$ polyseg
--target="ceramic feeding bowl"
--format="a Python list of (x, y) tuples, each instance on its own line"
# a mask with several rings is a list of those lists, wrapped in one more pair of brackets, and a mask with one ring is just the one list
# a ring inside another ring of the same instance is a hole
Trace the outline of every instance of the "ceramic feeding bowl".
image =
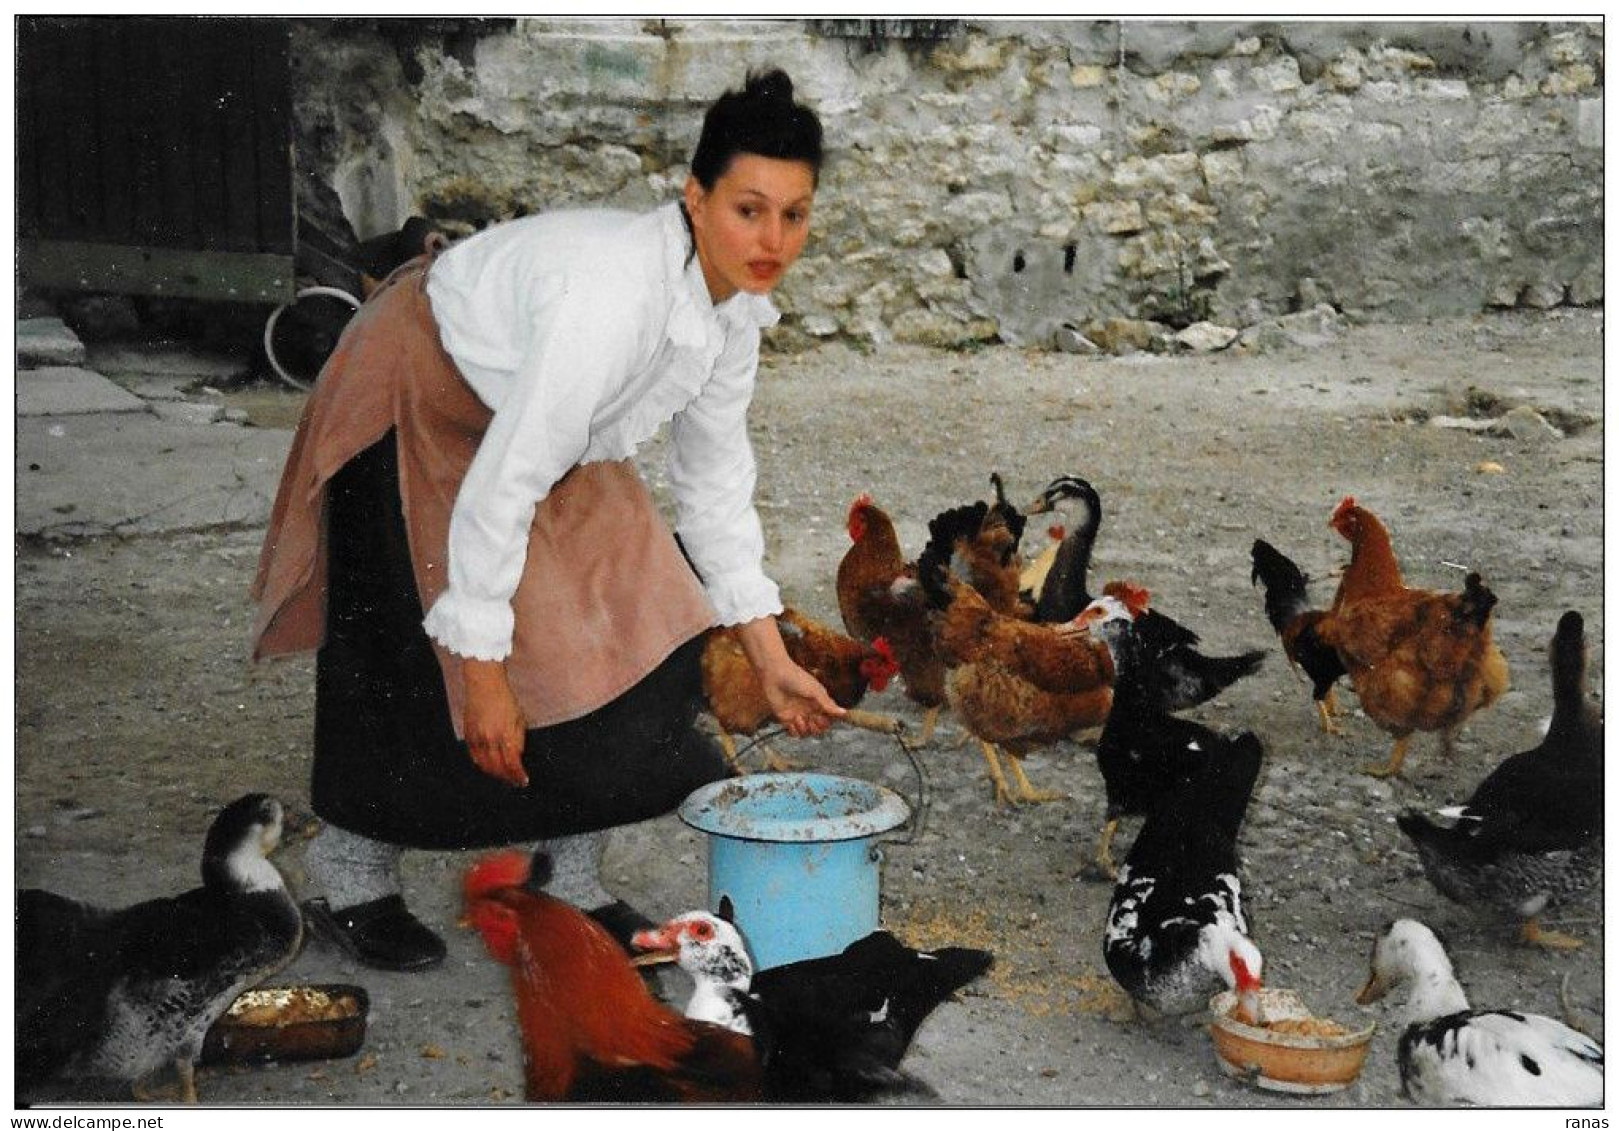
[(357, 1051), (364, 1040), (369, 1004), (367, 992), (357, 985), (307, 985), (254, 988), (243, 993), (206, 1033), (201, 1058), (202, 1064), (243, 1064), (347, 1057)]
[(1293, 990), (1265, 988), (1260, 993), (1265, 1025), (1250, 1024), (1230, 1016), (1238, 1001), (1235, 992), (1226, 991), (1211, 999), (1211, 1034), (1218, 1063), (1225, 1074), (1270, 1090), (1298, 1094), (1321, 1094), (1344, 1089), (1360, 1075), (1376, 1024), (1352, 1029), (1329, 1019), (1313, 1016)]

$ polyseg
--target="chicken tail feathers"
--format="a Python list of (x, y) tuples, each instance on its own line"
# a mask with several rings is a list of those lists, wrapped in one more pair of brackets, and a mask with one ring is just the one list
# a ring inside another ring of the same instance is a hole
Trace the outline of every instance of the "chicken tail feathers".
[(1208, 701), (1234, 683), (1256, 672), (1262, 664), (1266, 654), (1263, 650), (1253, 650), (1230, 656), (1206, 656), (1189, 648), (1172, 650), (1162, 661), (1167, 681), (1164, 709), (1171, 711), (1183, 710)]
[(935, 609), (947, 609), (953, 601), (949, 583), (949, 565), (951, 552), (949, 544), (930, 540), (916, 561), (917, 580), (921, 587), (928, 606)]
[(1483, 584), (1481, 576), (1476, 572), (1470, 572), (1467, 576), (1464, 585), (1464, 589), (1454, 615), (1457, 622), (1479, 629), (1483, 628), (1498, 600), (1495, 594)]
[(1297, 564), (1263, 539), (1256, 539), (1251, 550), (1252, 561), (1251, 584), (1264, 583), (1266, 616), (1273, 628), (1280, 634), (1295, 619), (1310, 608), (1307, 578)]

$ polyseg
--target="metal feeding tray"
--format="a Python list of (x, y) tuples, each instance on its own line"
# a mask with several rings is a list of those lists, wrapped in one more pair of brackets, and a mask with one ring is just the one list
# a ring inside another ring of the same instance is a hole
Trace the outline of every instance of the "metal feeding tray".
[(201, 1058), (202, 1064), (255, 1064), (268, 1062), (342, 1058), (354, 1054), (364, 1042), (369, 1006), (368, 994), (361, 986), (344, 984), (258, 987), (244, 992), (206, 1033)]

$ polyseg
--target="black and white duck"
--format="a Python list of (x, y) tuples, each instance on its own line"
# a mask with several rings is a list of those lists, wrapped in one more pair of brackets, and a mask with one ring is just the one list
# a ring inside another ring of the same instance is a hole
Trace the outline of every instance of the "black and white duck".
[(1549, 645), (1553, 709), (1547, 732), (1538, 746), (1507, 758), (1483, 780), (1465, 804), (1428, 814), (1413, 810), (1398, 815), (1398, 825), (1414, 844), (1428, 878), (1440, 892), (1458, 903), (1496, 910), (1520, 919), (1525, 943), (1567, 949), (1582, 945), (1579, 939), (1540, 928), (1539, 916), (1550, 903), (1579, 895), (1598, 882), (1603, 860), (1603, 725), (1600, 713), (1587, 694), (1587, 654), (1582, 615), (1571, 609), (1562, 615)]
[(1426, 1105), (1537, 1106), (1562, 1107), (1599, 1105), (1603, 1099), (1603, 1050), (1595, 1041), (1558, 1020), (1515, 1010), (1474, 1010), (1456, 978), (1444, 945), (1429, 927), (1415, 920), (1401, 919), (1388, 925), (1374, 944), (1369, 980), (1356, 997), (1364, 1005), (1378, 1000), (1403, 981), (1411, 985), (1405, 1028), (1399, 1039), (1397, 1057), (1403, 1091), (1413, 1102)]
[(1263, 745), (1251, 732), (1230, 739), (1207, 740), (1201, 763), (1188, 776), (1168, 781), (1119, 870), (1109, 908), (1103, 946), (1105, 961), (1116, 982), (1138, 1003), (1162, 1013), (1183, 1014), (1205, 1007), (1213, 993), (1229, 988), (1238, 994), (1239, 1008), (1251, 1021), (1261, 1021), (1259, 997), (1263, 973), (1263, 956), (1251, 938), (1238, 868), (1237, 836), (1263, 761)]
[(728, 901), (722, 900), (720, 914), (689, 912), (634, 937), (635, 948), (674, 958), (695, 984), (684, 1015), (753, 1036), (764, 1070), (767, 1097), (778, 1102), (856, 1102), (892, 1092), (928, 1092), (928, 1088), (899, 1069), (920, 1025), (942, 1003), (993, 965), (988, 951), (954, 947), (928, 951), (906, 946), (885, 930), (873, 932), (834, 955), (798, 961), (755, 972), (745, 939), (730, 918)]
[[(1155, 706), (1165, 711), (1183, 710), (1207, 701), (1238, 680), (1258, 670), (1265, 656), (1264, 650), (1253, 650), (1230, 656), (1209, 656), (1198, 651), (1199, 635), (1162, 612), (1150, 609), (1137, 625), (1148, 661), (1144, 674), (1146, 688)], [(1067, 623), (1093, 602), (1087, 579), (1092, 551), (1103, 518), (1099, 494), (1093, 485), (1077, 475), (1062, 475), (1051, 481), (1036, 499), (1022, 509), (1025, 515), (1053, 512), (1062, 504), (1076, 502), (1082, 507), (1082, 518), (1068, 527), (1039, 592), (1032, 619), (1041, 623)]]
[(102, 908), (37, 888), (18, 892), (16, 971), (16, 1073), (19, 1090), (59, 1077), (127, 1080), (137, 1098), (152, 1098), (147, 1079), (171, 1064), (176, 1069), (184, 1102), (197, 1102), (194, 1068), (207, 1030), (241, 992), (293, 960), (302, 941), (302, 916), (278, 869), (266, 858), (279, 842), (284, 817), (281, 804), (265, 794), (249, 794), (227, 805), (212, 822), (204, 844), (201, 887), (119, 909)]

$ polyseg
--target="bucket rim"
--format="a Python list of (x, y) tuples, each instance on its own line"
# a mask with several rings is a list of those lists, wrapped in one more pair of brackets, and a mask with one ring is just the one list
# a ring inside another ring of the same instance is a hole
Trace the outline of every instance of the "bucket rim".
[[(709, 783), (690, 794), (676, 811), (680, 819), (689, 826), (703, 832), (728, 839), (774, 843), (825, 843), (868, 839), (896, 828), (910, 818), (910, 808), (898, 793), (882, 785), (856, 778), (820, 773), (791, 772), (787, 773), (756, 773)], [(748, 794), (774, 788), (852, 792), (856, 790), (869, 793), (872, 803), (858, 812), (839, 815), (798, 818), (740, 818), (722, 803), (729, 794)]]

